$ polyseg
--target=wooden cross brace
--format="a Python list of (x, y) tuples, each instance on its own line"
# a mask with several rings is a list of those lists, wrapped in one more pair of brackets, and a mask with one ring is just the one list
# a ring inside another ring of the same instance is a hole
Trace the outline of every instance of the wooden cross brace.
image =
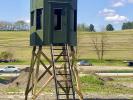
[[(46, 57), (48, 56), (44, 54), (46, 53), (43, 53), (42, 49), (42, 45), (41, 47), (40, 45), (38, 51), (36, 46), (34, 46), (32, 52), (32, 57), (30, 66), (30, 70), (28, 80), (26, 89), (25, 94), (25, 100), (28, 100), (28, 95), (32, 90), (32, 100), (35, 100), (44, 89), (52, 80), (53, 78), (54, 80), (54, 76), (51, 70), (52, 66), (53, 68), (52, 60), (51, 62), (50, 58)], [(75, 88), (76, 91), (79, 96), (80, 100), (83, 100), (83, 97), (81, 92), (80, 91), (80, 85), (79, 81), (78, 72), (76, 71), (76, 67), (73, 67), (75, 68), (71, 68), (73, 69), (73, 73), (75, 77), (75, 79), (77, 83), (77, 88)], [(50, 76), (40, 89), (37, 92), (37, 85), (41, 80), (47, 73), (50, 75)], [(42, 65), (45, 70), (39, 77), (39, 73), (40, 65)], [(42, 61), (41, 56), (49, 63), (49, 65), (47, 68), (46, 64)], [(63, 51), (61, 52), (59, 56), (56, 57), (55, 61), (56, 61), (61, 57), (60, 55), (61, 55), (65, 52)], [(60, 83), (57, 83), (62, 89), (65, 93), (66, 91)], [(73, 56), (75, 60), (74, 54), (73, 51), (70, 55), (72, 58)], [(74, 66), (74, 60), (72, 60), (72, 66)], [(62, 76), (64, 80), (67, 80), (66, 77)], [(60, 71), (59, 73), (61, 73)]]

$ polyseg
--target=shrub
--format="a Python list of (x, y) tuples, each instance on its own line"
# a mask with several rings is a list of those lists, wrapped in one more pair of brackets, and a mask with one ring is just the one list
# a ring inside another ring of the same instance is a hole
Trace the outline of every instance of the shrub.
[(0, 58), (3, 59), (12, 59), (13, 58), (13, 54), (11, 52), (3, 51), (2, 53), (1, 51)]

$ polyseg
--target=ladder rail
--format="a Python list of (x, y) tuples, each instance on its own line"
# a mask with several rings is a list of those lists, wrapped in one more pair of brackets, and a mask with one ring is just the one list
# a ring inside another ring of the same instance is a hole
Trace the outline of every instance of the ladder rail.
[[(57, 49), (53, 48), (53, 46), (51, 43), (51, 51), (52, 63), (54, 76), (55, 84), (56, 92), (57, 100), (61, 100), (60, 99), (59, 97), (63, 95), (66, 96), (67, 99), (66, 100), (70, 99), (70, 95), (72, 99), (75, 100), (75, 94), (73, 81), (72, 74), (72, 69), (71, 67), (70, 58), (68, 44), (64, 44), (66, 45), (62, 46), (62, 49)], [(56, 69), (55, 64), (56, 63), (58, 62), (64, 62), (64, 71), (63, 73), (56, 71), (59, 69)], [(57, 54), (53, 54), (55, 53), (54, 50), (62, 50), (63, 53), (61, 55)], [(62, 76), (63, 77), (64, 75), (65, 79), (65, 81), (63, 78), (64, 81), (64, 86), (63, 83), (61, 84), (62, 81), (61, 81), (57, 78)], [(63, 57), (63, 61), (59, 61), (59, 59), (55, 61), (55, 58), (53, 57)], [(61, 89), (65, 92), (61, 93), (63, 92), (59, 90)], [(65, 70), (66, 69), (68, 70)]]
[[(58, 83), (57, 82), (55, 70), (55, 61), (54, 56), (53, 52), (54, 54), (53, 49), (53, 45), (51, 43), (51, 55), (52, 59), (53, 71), (54, 75), (55, 87)], [(58, 90), (56, 86), (56, 93), (57, 95), (59, 91)], [(57, 96), (57, 100), (59, 99), (58, 94)]]
[(67, 54), (68, 58), (68, 62), (69, 72), (71, 76), (72, 88), (73, 95), (73, 99), (75, 100), (75, 93), (73, 83), (72, 73), (72, 69), (70, 61), (70, 60), (69, 56), (70, 58), (69, 51), (68, 44), (66, 44)]

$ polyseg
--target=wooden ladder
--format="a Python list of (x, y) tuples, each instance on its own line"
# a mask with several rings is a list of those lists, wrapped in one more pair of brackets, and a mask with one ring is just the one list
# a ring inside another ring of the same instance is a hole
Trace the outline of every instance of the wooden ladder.
[[(58, 46), (53, 46), (51, 43), (51, 54), (53, 67), (53, 71), (55, 83), (56, 94), (57, 100), (75, 100), (75, 92), (73, 78), (72, 74), (72, 70), (70, 61), (69, 48), (68, 44), (63, 44), (65, 45), (58, 47), (60, 46), (56, 47)], [(57, 66), (59, 65), (61, 64), (61, 66)]]

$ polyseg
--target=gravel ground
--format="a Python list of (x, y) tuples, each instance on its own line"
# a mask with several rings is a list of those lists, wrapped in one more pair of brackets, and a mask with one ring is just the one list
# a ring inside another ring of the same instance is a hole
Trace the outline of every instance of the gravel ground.
[(85, 73), (93, 71), (91, 72), (97, 72), (100, 71), (98, 72), (102, 71), (106, 71), (117, 70), (115, 71), (120, 70), (127, 70), (131, 71), (132, 70), (133, 72), (133, 67), (121, 66), (80, 66), (77, 68), (81, 70), (80, 71), (84, 72), (83, 73), (87, 72)]
[[(133, 67), (121, 66), (78, 66), (78, 69), (82, 69), (84, 71), (88, 71), (86, 70), (93, 71), (103, 71), (116, 70), (133, 70)], [(12, 65), (21, 69), (22, 69), (30, 66), (31, 65)], [(9, 65), (7, 65), (0, 65), (0, 67), (5, 67)], [(41, 67), (39, 68), (43, 69), (45, 68)]]
[[(119, 94), (111, 95), (113, 94), (108, 95), (102, 94), (84, 94), (84, 96), (85, 100), (133, 100), (133, 95)], [(132, 69), (133, 71), (133, 68), (127, 67), (109, 67), (105, 66), (101, 67), (95, 66), (80, 66), (79, 69), (81, 69), (85, 71), (89, 71), (87, 70), (91, 71), (89, 70), (93, 71), (96, 70), (94, 71), (109, 70), (124, 70), (122, 69), (128, 70), (126, 69), (130, 70)], [(23, 93), (21, 94), (22, 93), (18, 94), (11, 93), (9, 94), (0, 94), (0, 100), (24, 100), (24, 95)], [(23, 86), (24, 88), (23, 84), (24, 86), (26, 82), (24, 80), (28, 79), (27, 78), (27, 74), (23, 73), (19, 76), (19, 78), (15, 80), (12, 84), (9, 85), (14, 86), (16, 85), (16, 82), (23, 83), (22, 88)], [(41, 94), (37, 100), (55, 100), (55, 95), (53, 94)], [(27, 67), (27, 65), (23, 66), (25, 65), (15, 65), (18, 67), (23, 68)], [(29, 96), (29, 100), (31, 100), (30, 98)], [(0, 86), (3, 87), (3, 85)], [(126, 85), (125, 83), (124, 85)]]
[[(133, 97), (129, 98), (128, 99), (126, 94), (124, 95), (119, 95), (115, 96), (117, 95), (113, 95), (107, 96), (109, 95), (103, 95), (101, 94), (100, 96), (96, 94), (85, 94), (84, 99), (84, 100), (133, 100), (133, 99), (130, 99)], [(9, 94), (11, 95), (2, 95), (0, 96), (0, 100), (24, 100), (24, 95), (22, 94), (15, 94), (13, 95)], [(56, 100), (55, 97), (55, 95), (51, 94), (44, 94), (46, 95), (42, 94), (35, 100)], [(31, 96), (30, 95), (28, 100), (31, 100)], [(129, 95), (127, 96), (129, 97)]]
[(111, 76), (113, 76), (116, 77), (114, 76), (119, 77), (124, 77), (122, 76), (126, 77), (130, 77), (133, 76), (133, 73), (96, 73), (97, 75), (102, 76), (107, 76), (105, 77)]

